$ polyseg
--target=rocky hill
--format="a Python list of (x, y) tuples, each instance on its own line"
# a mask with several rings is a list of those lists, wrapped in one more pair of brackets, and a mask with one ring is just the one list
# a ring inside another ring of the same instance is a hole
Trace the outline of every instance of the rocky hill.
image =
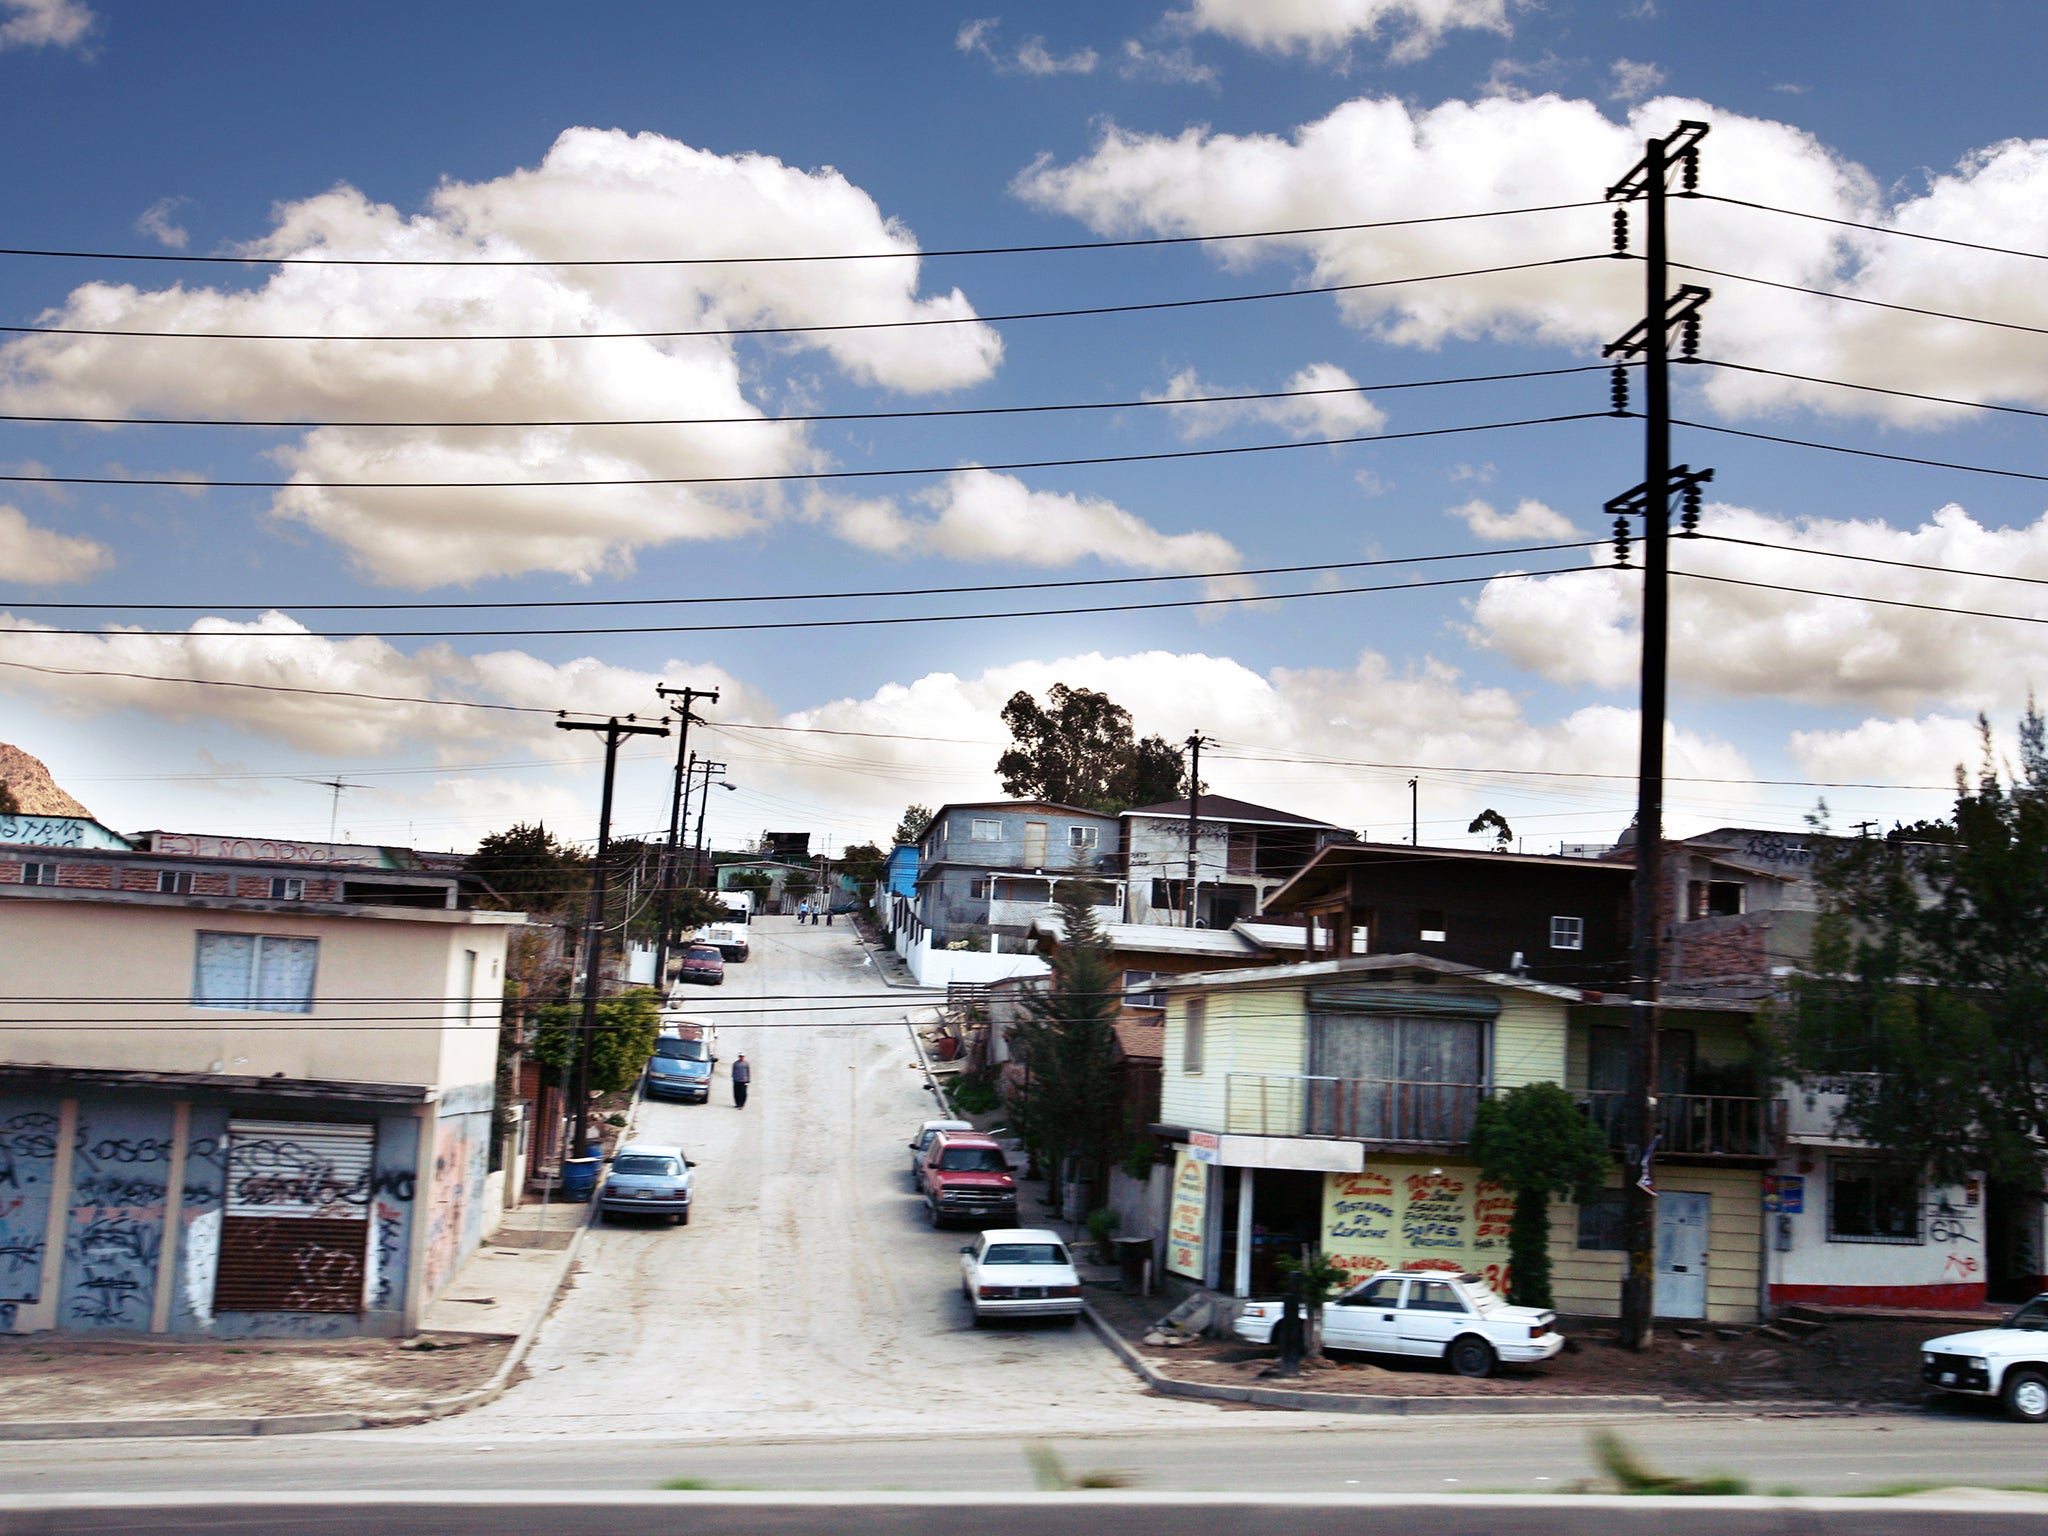
[(10, 791), (21, 813), (33, 815), (90, 817), (91, 812), (57, 785), (44, 764), (38, 759), (11, 745), (0, 743), (0, 783)]

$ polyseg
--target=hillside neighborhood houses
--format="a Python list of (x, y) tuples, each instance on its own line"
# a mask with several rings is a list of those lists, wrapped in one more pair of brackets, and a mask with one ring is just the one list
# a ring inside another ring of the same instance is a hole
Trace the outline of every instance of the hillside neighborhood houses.
[[(162, 831), (122, 835), (85, 816), (5, 816), (0, 830), (0, 1332), (131, 1332), (219, 1337), (405, 1335), (563, 1143), (560, 1094), (499, 1049), (509, 943), (529, 926), (450, 854)], [(1064, 881), (1083, 881), (1121, 989), (1115, 1070), (1131, 1124), (1157, 1151), (1149, 1176), (1118, 1168), (1102, 1196), (1172, 1284), (1229, 1299), (1276, 1293), (1284, 1261), (1318, 1249), (1355, 1274), (1433, 1267), (1505, 1280), (1509, 1194), (1483, 1180), (1469, 1145), (1480, 1103), (1522, 1083), (1559, 1083), (1619, 1153), (1627, 1045), (1628, 843), (1572, 857), (1380, 842), (1287, 810), (1210, 795), (1110, 814), (1040, 800), (965, 802), (939, 807), (919, 842), (891, 849), (866, 895), (878, 930), (924, 986), (964, 989), (984, 1027), (979, 1062), (1000, 1081), (1019, 1070), (1009, 1033), (1069, 935), (1055, 899)], [(1656, 1311), (1667, 1318), (1747, 1323), (1794, 1302), (1966, 1307), (2042, 1285), (2042, 1206), (1973, 1178), (1941, 1185), (1842, 1133), (1843, 1082), (1773, 1077), (1763, 1048), (1772, 1008), (1812, 945), (1814, 840), (1731, 827), (1668, 843), (1659, 864), (1667, 921), (1658, 1097)], [(1613, 1316), (1623, 1261), (1620, 1157), (1592, 1199), (1552, 1204), (1549, 1240), (1559, 1310)], [(800, 848), (718, 859), (720, 889), (765, 888), (762, 911), (794, 910), (792, 890), (853, 890)]]

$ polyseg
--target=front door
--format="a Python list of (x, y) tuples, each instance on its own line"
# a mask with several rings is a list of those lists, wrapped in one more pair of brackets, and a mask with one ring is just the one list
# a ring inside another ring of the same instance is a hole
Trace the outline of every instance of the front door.
[(1028, 869), (1041, 869), (1045, 867), (1048, 837), (1048, 823), (1028, 820), (1024, 825), (1022, 860), (1023, 866)]
[(1403, 1280), (1385, 1277), (1358, 1288), (1324, 1308), (1322, 1326), (1324, 1346), (1333, 1348), (1389, 1353), (1399, 1352), (1398, 1307)]
[(1658, 1196), (1657, 1261), (1653, 1308), (1659, 1317), (1698, 1319), (1706, 1316), (1707, 1260), (1711, 1197), (1703, 1193), (1666, 1192)]

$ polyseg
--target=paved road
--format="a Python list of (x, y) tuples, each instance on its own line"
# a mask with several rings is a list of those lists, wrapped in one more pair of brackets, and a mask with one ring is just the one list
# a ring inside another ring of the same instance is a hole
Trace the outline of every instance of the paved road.
[[(723, 1071), (710, 1106), (647, 1105), (639, 1133), (682, 1142), (698, 1162), (698, 1208), (689, 1227), (609, 1225), (589, 1235), (581, 1275), (537, 1341), (528, 1379), (488, 1409), (414, 1429), (257, 1441), (143, 1441), (0, 1445), (0, 1489), (17, 1493), (177, 1490), (466, 1489), (639, 1490), (676, 1477), (770, 1489), (1022, 1490), (1032, 1486), (1024, 1446), (1050, 1442), (1071, 1470), (1124, 1469), (1148, 1489), (1326, 1493), (1545, 1490), (1588, 1474), (1585, 1422), (1512, 1420), (1366, 1421), (1338, 1415), (1288, 1415), (1149, 1397), (1084, 1329), (973, 1330), (956, 1290), (957, 1235), (929, 1231), (907, 1184), (904, 1139), (929, 1106), (900, 1017), (912, 996), (884, 989), (846, 928), (817, 929), (771, 918), (756, 927), (755, 956), (704, 1002), (741, 1010), (721, 1030), (722, 1066), (743, 1049), (758, 1066), (753, 1102), (736, 1111)], [(1640, 1451), (1673, 1471), (1738, 1471), (1763, 1489), (1845, 1492), (1900, 1481), (2040, 1482), (2048, 1431), (1964, 1411), (1855, 1420), (1641, 1419), (1624, 1427)], [(783, 1006), (773, 994), (802, 994), (815, 1002)]]
[[(495, 1405), (442, 1426), (442, 1434), (583, 1437), (595, 1432), (771, 1437), (797, 1433), (913, 1434), (938, 1426), (995, 1430), (1049, 1420), (1108, 1429), (1214, 1415), (1213, 1409), (1150, 1398), (1084, 1329), (975, 1330), (957, 1291), (957, 1251), (967, 1234), (930, 1231), (908, 1186), (906, 1138), (931, 1108), (902, 1017), (922, 996), (887, 989), (847, 926), (815, 927), (771, 917), (755, 925), (752, 960), (728, 967), (722, 988), (686, 989), (700, 1011), (737, 1010), (720, 1027), (720, 1068), (709, 1105), (644, 1104), (635, 1133), (644, 1140), (679, 1141), (698, 1164), (691, 1224), (607, 1224), (588, 1237), (578, 1279), (537, 1341), (527, 1381)], [(742, 1050), (757, 1069), (749, 1106), (735, 1109), (726, 1072)], [(792, 994), (818, 1000), (812, 1006), (775, 1001)]]

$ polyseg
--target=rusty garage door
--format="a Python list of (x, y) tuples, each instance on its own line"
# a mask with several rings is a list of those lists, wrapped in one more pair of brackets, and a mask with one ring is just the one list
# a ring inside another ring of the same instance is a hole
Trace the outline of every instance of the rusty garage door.
[(234, 1119), (229, 1122), (228, 1177), (214, 1305), (216, 1311), (359, 1312), (363, 1305), (369, 1200), (375, 1137), (374, 1125)]

